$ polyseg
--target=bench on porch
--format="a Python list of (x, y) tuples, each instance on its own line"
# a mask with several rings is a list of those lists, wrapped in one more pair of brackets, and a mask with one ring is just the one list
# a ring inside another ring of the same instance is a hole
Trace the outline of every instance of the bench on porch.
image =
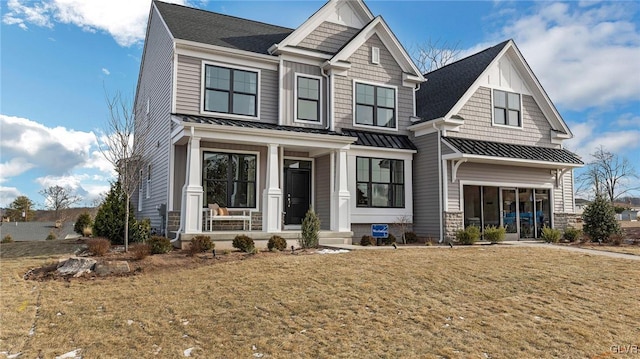
[(203, 210), (206, 214), (205, 223), (206, 228), (207, 222), (209, 227), (204, 229), (213, 230), (213, 225), (214, 221), (243, 221), (243, 230), (247, 230), (246, 227), (248, 221), (248, 230), (251, 231), (252, 225), (252, 210), (233, 210), (229, 211), (227, 208), (221, 207), (216, 203), (212, 204), (209, 204), (207, 208)]

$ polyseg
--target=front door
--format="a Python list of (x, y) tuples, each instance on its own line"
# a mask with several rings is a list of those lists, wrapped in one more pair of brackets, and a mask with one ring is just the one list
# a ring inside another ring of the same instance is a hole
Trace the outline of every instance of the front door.
[(284, 197), (285, 225), (301, 225), (307, 211), (310, 207), (311, 203), (311, 170), (306, 168), (285, 168), (284, 173), (285, 180), (284, 187), (285, 195)]

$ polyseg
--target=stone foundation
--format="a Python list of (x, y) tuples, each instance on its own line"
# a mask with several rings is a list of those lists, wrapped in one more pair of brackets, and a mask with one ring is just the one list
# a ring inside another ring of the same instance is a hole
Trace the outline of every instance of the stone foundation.
[(169, 211), (168, 213), (167, 226), (167, 231), (168, 233), (175, 232), (179, 229), (180, 223), (180, 211)]
[(575, 228), (581, 215), (573, 213), (554, 213), (554, 228), (557, 229), (563, 230), (570, 226)]
[(464, 229), (463, 212), (444, 212), (444, 238), (445, 242), (450, 242), (456, 240), (456, 231), (461, 230), (459, 229)]

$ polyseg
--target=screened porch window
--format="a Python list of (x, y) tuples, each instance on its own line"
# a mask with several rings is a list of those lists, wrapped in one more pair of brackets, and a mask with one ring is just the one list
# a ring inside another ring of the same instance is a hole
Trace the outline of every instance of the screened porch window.
[(256, 208), (256, 174), (257, 156), (252, 154), (242, 154), (209, 152), (205, 152), (203, 160), (203, 185), (205, 197), (204, 205), (216, 203), (221, 207), (240, 208)]

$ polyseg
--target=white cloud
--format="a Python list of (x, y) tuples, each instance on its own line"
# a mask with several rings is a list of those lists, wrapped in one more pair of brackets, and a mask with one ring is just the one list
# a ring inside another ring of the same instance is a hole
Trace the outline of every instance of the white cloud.
[(624, 113), (617, 119), (616, 124), (621, 127), (632, 127), (634, 126), (640, 128), (640, 115), (638, 114), (628, 113)]
[(5, 182), (8, 178), (17, 176), (25, 172), (34, 167), (34, 164), (30, 163), (24, 158), (13, 158), (8, 161), (0, 164), (0, 183)]
[(101, 71), (106, 75), (110, 75), (110, 71), (108, 69), (104, 68), (102, 68)]
[(613, 153), (620, 153), (624, 151), (632, 151), (640, 146), (640, 129), (623, 130), (603, 132), (597, 130), (597, 122), (592, 120), (583, 123), (569, 124), (575, 138), (566, 141), (565, 145), (569, 149), (580, 155), (585, 163), (590, 162), (592, 158), (591, 154), (595, 152), (597, 148), (601, 146), (606, 150)]
[[(53, 27), (54, 22), (75, 25), (89, 32), (105, 32), (112, 36), (120, 46), (130, 46), (140, 42), (144, 39), (149, 11), (151, 2), (147, 0), (120, 0), (98, 1), (76, 0), (41, 0), (37, 1), (11, 0), (7, 4), (8, 10), (3, 17), (3, 23), (10, 25), (15, 24), (25, 29), (28, 23), (38, 26)], [(168, 1), (184, 4), (185, 0)]]
[(6, 208), (19, 196), (23, 194), (16, 188), (14, 187), (6, 187), (0, 186), (0, 208)]

